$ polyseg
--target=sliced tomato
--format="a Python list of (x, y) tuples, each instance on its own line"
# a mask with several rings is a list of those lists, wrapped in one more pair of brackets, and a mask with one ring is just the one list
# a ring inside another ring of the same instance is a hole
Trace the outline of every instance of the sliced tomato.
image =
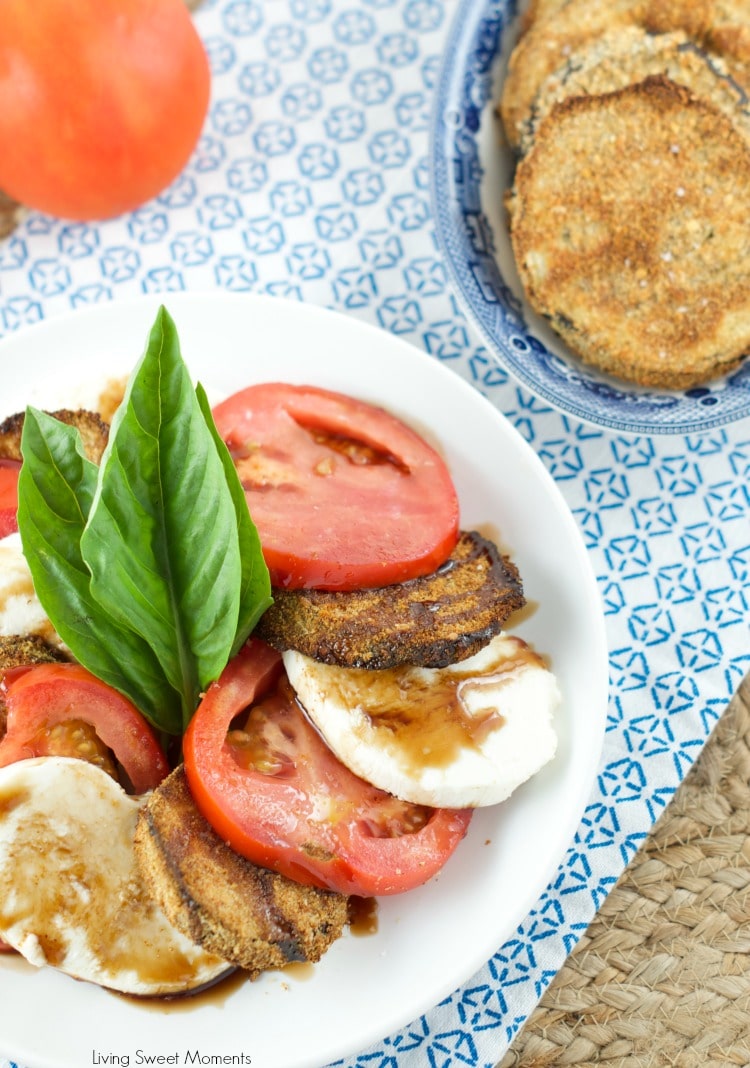
[(183, 741), (186, 774), (196, 804), (210, 824), (234, 850), (259, 865), (276, 870), (297, 881), (364, 897), (386, 895), (407, 891), (427, 881), (443, 866), (467, 831), (472, 810), (437, 810), (400, 801), (354, 776), (327, 747), (300, 708), (286, 677), (280, 655), (258, 639), (252, 639), (229, 664), (218, 681), (211, 685), (190, 724)]
[(0, 538), (17, 531), (18, 479), (21, 465), (18, 461), (0, 458)]
[(213, 413), (219, 432), (233, 455), (259, 535), (274, 586), (350, 590), (391, 584), (434, 571), (449, 555), (458, 537), (458, 501), (448, 468), (440, 456), (419, 435), (385, 410), (344, 395), (308, 386), (271, 383), (248, 387), (217, 406)]
[[(76, 663), (45, 663), (8, 670), (3, 677), (2, 694), (7, 710), (7, 730), (0, 744), (0, 767), (25, 759), (52, 754), (76, 756), (80, 754), (73, 750), (64, 754), (55, 743), (55, 731), (61, 724), (80, 723), (93, 727), (96, 735), (112, 753), (124, 770), (136, 795), (156, 787), (169, 772), (169, 765), (159, 742), (151, 727), (131, 702)], [(83, 739), (88, 750), (88, 738), (85, 732)]]

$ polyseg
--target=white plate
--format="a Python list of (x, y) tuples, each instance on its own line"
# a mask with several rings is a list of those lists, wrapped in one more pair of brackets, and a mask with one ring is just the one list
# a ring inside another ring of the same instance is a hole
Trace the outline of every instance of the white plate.
[(509, 54), (518, 36), (515, 0), (463, 0), (456, 11), (443, 51), (441, 71), (436, 88), (431, 139), (432, 202), (438, 240), (461, 302), (495, 358), (520, 381), (548, 403), (591, 424), (636, 434), (683, 434), (704, 431), (750, 416), (750, 358), (736, 371), (697, 388), (671, 391), (641, 388), (596, 371), (577, 358), (525, 300), (512, 253), (502, 198), (512, 178), (513, 161), (495, 111)]
[[(188, 1049), (212, 1056), (244, 1054), (254, 1068), (315, 1068), (363, 1048), (413, 1020), (467, 980), (505, 941), (535, 902), (571, 840), (594, 777), (603, 736), (607, 686), (607, 656), (602, 612), (589, 560), (573, 518), (549, 474), (523, 439), (486, 399), (444, 366), (394, 336), (323, 309), (256, 296), (166, 295), (162, 300), (176, 321), (188, 367), (208, 390), (226, 394), (252, 382), (272, 379), (311, 383), (345, 391), (389, 408), (421, 430), (445, 455), (460, 493), (463, 526), (495, 531), (519, 567), (529, 602), (539, 606), (520, 623), (516, 631), (548, 655), (565, 697), (558, 718), (560, 745), (556, 760), (505, 804), (476, 813), (468, 834), (443, 872), (422, 889), (378, 903), (378, 933), (363, 938), (347, 933), (305, 977), (279, 971), (193, 1003), (138, 1003), (74, 981), (49, 969), (36, 971), (17, 958), (0, 958), (0, 1053), (28, 1068), (77, 1068), (92, 1063), (92, 1051), (128, 1056), (178, 1053), (182, 1065)], [(159, 303), (155, 297), (106, 305), (38, 325), (0, 343), (1, 417), (29, 403), (58, 406), (74, 383), (129, 371), (142, 351)]]

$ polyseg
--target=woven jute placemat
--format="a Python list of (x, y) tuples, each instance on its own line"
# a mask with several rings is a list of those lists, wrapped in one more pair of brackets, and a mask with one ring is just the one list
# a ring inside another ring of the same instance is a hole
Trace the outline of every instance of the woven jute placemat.
[(746, 678), (653, 830), (627, 868), (497, 1068), (606, 1065), (610, 1068), (723, 1068), (750, 1064), (750, 676)]

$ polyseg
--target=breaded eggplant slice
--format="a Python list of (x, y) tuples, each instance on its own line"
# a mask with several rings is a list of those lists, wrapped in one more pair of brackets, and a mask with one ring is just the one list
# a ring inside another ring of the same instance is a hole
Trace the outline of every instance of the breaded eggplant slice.
[(42, 638), (36, 635), (0, 635), (0, 672), (10, 668), (36, 663), (67, 662), (67, 657), (61, 650), (50, 645)]
[(567, 2), (567, 0), (530, 0), (520, 17), (520, 27), (522, 33), (527, 32), (533, 25), (537, 25), (541, 22), (558, 12)]
[(533, 147), (518, 165), (512, 196), (508, 199), (513, 250), (528, 300), (586, 362), (611, 375), (650, 387), (684, 390), (736, 368), (750, 348), (750, 148), (731, 121), (708, 102), (698, 100), (686, 89), (658, 76), (608, 95), (571, 98), (555, 106), (539, 127)]
[(307, 590), (274, 590), (274, 603), (261, 620), (255, 633), (281, 652), (291, 648), (323, 663), (356, 668), (384, 669), (407, 663), (432, 668), (444, 667), (473, 655), (498, 633), (511, 613), (526, 604), (519, 575), (513, 563), (477, 532), (462, 532), (454, 551), (445, 563), (432, 574), (390, 586), (344, 593)]
[(566, 64), (571, 55), (608, 33), (615, 33), (634, 26), (658, 33), (682, 31), (696, 41), (703, 41), (711, 23), (713, 0), (569, 0), (560, 10), (534, 24), (523, 34), (511, 55), (499, 102), (499, 110), (509, 144), (515, 148), (519, 147), (525, 126), (532, 113), (534, 101), (545, 79)]
[(278, 968), (295, 961), (317, 961), (344, 930), (348, 919), (348, 898), (336, 892), (300, 885), (277, 873), (258, 867), (234, 852), (213, 830), (195, 806), (182, 765), (178, 767), (158, 786), (139, 813), (134, 839), (136, 861), (146, 888), (174, 926), (198, 945), (248, 971), (254, 979), (266, 969)]
[[(84, 451), (88, 459), (98, 464), (108, 440), (109, 428), (97, 413), (82, 409), (74, 410), (63, 409), (47, 413), (61, 421), (78, 429), (81, 435)], [(0, 458), (21, 461), (21, 437), (25, 414), (21, 412), (8, 417), (0, 423)]]
[(604, 94), (615, 91), (655, 75), (662, 75), (677, 84), (685, 86), (696, 96), (712, 103), (732, 120), (746, 139), (750, 142), (750, 119), (748, 94), (734, 78), (721, 59), (710, 55), (681, 32), (653, 35), (638, 27), (629, 27), (614, 33), (606, 33), (570, 56), (566, 64), (544, 81), (535, 99), (531, 115), (523, 130), (521, 151), (524, 155), (532, 145), (537, 127), (554, 105), (571, 96)]
[(735, 61), (740, 65), (739, 71), (746, 70), (750, 65), (750, 0), (713, 0), (713, 10), (711, 22), (706, 38), (707, 47), (730, 62)]

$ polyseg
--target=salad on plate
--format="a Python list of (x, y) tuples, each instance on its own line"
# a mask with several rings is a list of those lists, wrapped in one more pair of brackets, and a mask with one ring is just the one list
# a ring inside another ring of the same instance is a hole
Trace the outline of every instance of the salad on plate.
[(99, 412), (29, 407), (0, 423), (0, 940), (29, 961), (123, 993), (153, 997), (194, 992), (240, 968), (252, 978), (295, 961), (318, 961), (345, 932), (360, 901), (410, 893), (438, 875), (462, 841), (477, 809), (499, 804), (554, 757), (559, 686), (543, 655), (505, 626), (525, 605), (522, 575), (487, 532), (465, 528), (450, 466), (424, 436), (384, 408), (337, 390), (281, 381), (254, 382), (212, 406), (183, 361), (175, 323), (162, 307), (110, 424)]

